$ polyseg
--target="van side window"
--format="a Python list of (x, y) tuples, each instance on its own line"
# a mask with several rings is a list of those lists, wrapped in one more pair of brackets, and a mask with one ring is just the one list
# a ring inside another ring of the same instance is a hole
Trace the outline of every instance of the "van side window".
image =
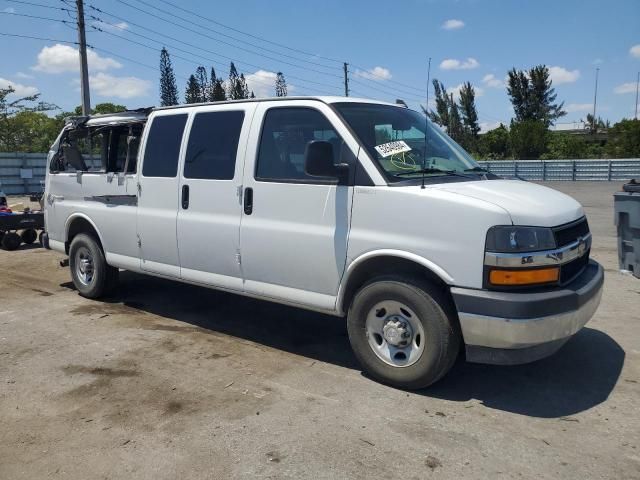
[(324, 140), (333, 144), (334, 150), (334, 159), (340, 159), (340, 152), (343, 141), (327, 119), (322, 113), (312, 108), (296, 107), (292, 108), (274, 108), (267, 111), (265, 115), (259, 149), (256, 172), (256, 179), (271, 181), (299, 181), (303, 183), (325, 183), (316, 177), (306, 175), (304, 168), (304, 154), (307, 143), (314, 140)]
[(239, 138), (244, 118), (244, 111), (221, 111), (196, 113), (190, 132), (184, 167), (184, 177), (195, 179), (210, 179), (229, 180), (234, 178), (237, 151)]
[(184, 114), (158, 116), (153, 119), (146, 143), (143, 164), (142, 174), (146, 177), (175, 177), (177, 173), (177, 168), (181, 142), (188, 114)]

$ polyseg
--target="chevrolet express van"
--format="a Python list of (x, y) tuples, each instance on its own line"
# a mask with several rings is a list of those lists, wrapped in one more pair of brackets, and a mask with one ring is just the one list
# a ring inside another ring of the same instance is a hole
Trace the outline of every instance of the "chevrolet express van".
[(531, 362), (554, 353), (592, 317), (600, 302), (604, 269), (590, 258), (591, 235), (581, 204), (555, 190), (523, 181), (502, 179), (483, 170), (465, 151), (419, 113), (402, 106), (361, 99), (334, 97), (288, 97), (177, 106), (70, 119), (49, 152), (45, 194), (46, 246), (68, 256), (73, 283), (81, 295), (96, 299), (115, 288), (120, 268), (345, 317), (350, 343), (364, 370), (377, 380), (403, 388), (422, 388), (438, 380), (450, 369), (462, 349), (467, 361), (500, 364)]

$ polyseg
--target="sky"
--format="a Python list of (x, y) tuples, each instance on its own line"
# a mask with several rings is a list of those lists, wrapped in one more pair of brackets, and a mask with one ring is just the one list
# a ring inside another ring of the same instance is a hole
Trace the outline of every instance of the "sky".
[[(415, 109), (427, 96), (427, 63), (431, 57), (431, 78), (438, 78), (454, 96), (463, 82), (470, 81), (476, 89), (478, 115), (484, 131), (509, 121), (513, 114), (504, 84), (508, 69), (527, 69), (539, 64), (548, 65), (556, 92), (567, 113), (559, 122), (577, 122), (593, 110), (596, 68), (599, 68), (597, 115), (614, 122), (634, 116), (637, 74), (640, 70), (640, 0), (581, 1), (507, 0), (327, 0), (310, 2), (298, 0), (245, 0), (241, 2), (192, 0), (85, 0), (88, 50), (92, 104), (111, 101), (132, 108), (159, 105), (159, 49), (165, 46), (171, 55), (181, 98), (188, 78), (199, 65), (216, 68), (216, 76), (227, 78), (231, 59), (257, 96), (273, 96), (276, 72), (283, 71), (291, 95), (344, 94), (343, 62), (348, 62), (350, 95), (392, 101), (402, 99)], [(80, 103), (78, 53), (76, 43), (75, 0), (0, 0), (0, 33), (40, 37), (48, 40), (0, 36), (0, 88), (11, 84), (19, 95), (41, 94), (40, 98), (69, 111)]]

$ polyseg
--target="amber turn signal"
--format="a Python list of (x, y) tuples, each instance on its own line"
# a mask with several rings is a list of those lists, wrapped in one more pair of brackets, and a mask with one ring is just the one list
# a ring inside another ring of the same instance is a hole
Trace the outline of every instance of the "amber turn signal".
[(551, 268), (520, 270), (499, 270), (495, 269), (490, 272), (489, 280), (491, 284), (495, 285), (504, 286), (530, 285), (554, 282), (559, 281), (559, 267), (551, 267)]

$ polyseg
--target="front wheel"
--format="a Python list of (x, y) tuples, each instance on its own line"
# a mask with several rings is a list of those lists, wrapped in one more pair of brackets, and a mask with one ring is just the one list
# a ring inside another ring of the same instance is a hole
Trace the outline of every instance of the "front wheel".
[(349, 338), (355, 354), (365, 371), (377, 380), (397, 387), (411, 389), (423, 388), (437, 381), (448, 372), (456, 360), (460, 347), (460, 330), (449, 298), (440, 288), (421, 279), (394, 277), (376, 278), (360, 289), (354, 298), (347, 319)]
[(118, 277), (118, 269), (110, 266), (106, 263), (104, 254), (99, 244), (92, 236), (85, 234), (77, 234), (72, 241), (69, 250), (69, 263), (72, 279), (75, 287), (82, 296), (93, 299), (101, 297), (107, 294), (116, 286)]

